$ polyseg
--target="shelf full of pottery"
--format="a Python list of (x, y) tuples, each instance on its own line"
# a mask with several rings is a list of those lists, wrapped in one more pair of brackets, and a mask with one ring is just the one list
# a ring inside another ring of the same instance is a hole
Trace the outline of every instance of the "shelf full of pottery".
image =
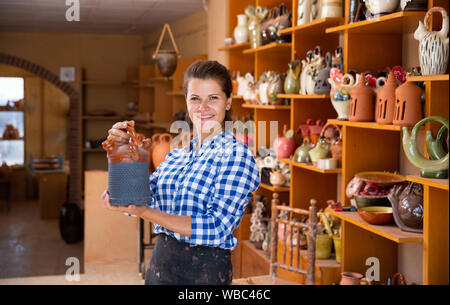
[(328, 81), (330, 70), (334, 68), (343, 70), (343, 59), (342, 48), (338, 47), (332, 56), (328, 51), (324, 57), (321, 49), (318, 45), (314, 50), (309, 50), (306, 54), (306, 58), (302, 60), (293, 60), (288, 64), (289, 70), (285, 73), (281, 73), (273, 71), (269, 71), (262, 73), (256, 81), (253, 75), (249, 73), (241, 77), (238, 71), (237, 76), (234, 81), (234, 96), (241, 96), (246, 104), (255, 105), (289, 105), (289, 98), (312, 97), (324, 97), (330, 93), (331, 86)]
[(294, 134), (293, 129), (285, 131), (283, 136), (278, 136), (274, 141), (272, 146), (277, 159), (283, 163), (291, 165), (308, 170), (326, 174), (334, 174), (339, 173), (342, 156), (342, 138), (339, 126), (332, 124), (324, 124), (325, 121), (320, 119), (316, 120), (310, 118), (304, 124), (300, 124)]
[[(318, 224), (317, 222), (316, 249), (316, 259), (321, 260), (330, 259), (334, 251), (337, 263), (340, 263), (341, 225), (340, 219), (333, 216), (329, 213), (321, 210), (317, 214)], [(266, 257), (270, 257), (270, 212), (265, 208), (270, 206), (269, 199), (258, 193), (254, 198), (252, 204), (252, 209), (249, 241), (253, 244), (255, 248), (264, 251)], [(278, 241), (286, 245), (297, 246), (306, 251), (307, 247), (307, 235), (308, 233), (306, 229), (300, 229), (295, 226), (286, 225), (285, 223), (278, 223), (278, 227), (276, 231), (278, 235)], [(300, 223), (308, 223), (308, 217), (294, 218), (289, 218), (289, 211), (280, 211), (276, 217), (287, 222), (290, 221)], [(290, 207), (288, 201), (280, 203), (284, 206)], [(330, 200), (330, 204), (335, 203)]]

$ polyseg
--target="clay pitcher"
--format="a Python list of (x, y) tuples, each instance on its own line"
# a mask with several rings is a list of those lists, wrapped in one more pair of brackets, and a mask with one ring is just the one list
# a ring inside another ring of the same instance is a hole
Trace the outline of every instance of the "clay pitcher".
[(165, 160), (166, 156), (170, 151), (170, 143), (172, 139), (172, 135), (168, 134), (169, 133), (166, 133), (162, 134), (154, 134), (152, 137), (152, 160), (155, 171), (158, 168), (159, 164)]
[(408, 81), (407, 81), (395, 90), (395, 95), (396, 99), (394, 112), (393, 123), (394, 125), (403, 126), (414, 126), (418, 121), (422, 119), (422, 102), (421, 104), (422, 89), (413, 83)]
[(393, 72), (389, 72), (389, 74), (385, 85), (379, 88), (377, 93), (376, 104), (375, 119), (378, 124), (392, 124), (394, 115), (395, 101), (395, 91), (398, 86)]
[(412, 130), (410, 135), (407, 127), (402, 128), (403, 132), (402, 143), (405, 154), (409, 161), (415, 166), (421, 169), (421, 176), (427, 178), (440, 178), (447, 179), (448, 175), (449, 157), (448, 152), (445, 156), (438, 160), (430, 160), (424, 157), (418, 149), (417, 146), (417, 133), (420, 127), (426, 123), (431, 121), (435, 121), (441, 123), (447, 130), (449, 126), (448, 120), (440, 117), (428, 117), (423, 119), (416, 124)]
[(361, 73), (358, 85), (352, 89), (350, 93), (351, 95), (350, 106), (349, 121), (356, 122), (369, 122), (374, 120), (374, 115), (373, 98), (374, 94), (373, 90), (365, 85), (365, 77)]
[[(414, 38), (419, 41), (419, 57), (422, 75), (434, 75), (445, 74), (447, 67), (449, 55), (449, 38), (447, 37), (449, 29), (449, 18), (444, 8), (440, 7), (433, 7), (426, 13), (423, 24), (420, 20), (419, 25), (414, 34)], [(428, 21), (434, 11), (442, 14), (442, 27), (440, 31), (433, 31), (429, 32)]]

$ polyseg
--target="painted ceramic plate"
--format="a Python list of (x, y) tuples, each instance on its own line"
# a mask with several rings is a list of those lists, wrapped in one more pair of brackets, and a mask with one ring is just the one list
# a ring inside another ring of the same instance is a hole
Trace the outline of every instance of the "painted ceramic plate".
[(401, 183), (405, 181), (406, 181), (405, 177), (399, 174), (390, 173), (386, 172), (372, 171), (368, 171), (366, 172), (361, 172), (356, 174), (355, 177), (356, 177), (367, 183), (374, 183), (378, 185), (385, 185)]

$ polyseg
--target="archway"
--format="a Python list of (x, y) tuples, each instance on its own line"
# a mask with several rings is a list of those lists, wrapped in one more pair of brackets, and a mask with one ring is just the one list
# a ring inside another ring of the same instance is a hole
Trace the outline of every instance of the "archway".
[(67, 83), (60, 81), (58, 76), (43, 67), (22, 58), (0, 52), (0, 63), (14, 66), (25, 70), (48, 81), (68, 95), (70, 104), (69, 116), (68, 127), (69, 125), (68, 146), (68, 153), (70, 165), (69, 188), (69, 201), (78, 204), (81, 202), (81, 128), (81, 103), (79, 93)]

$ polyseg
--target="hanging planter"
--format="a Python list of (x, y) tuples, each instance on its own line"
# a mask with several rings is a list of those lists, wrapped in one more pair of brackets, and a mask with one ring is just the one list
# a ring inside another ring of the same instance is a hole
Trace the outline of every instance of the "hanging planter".
[[(177, 65), (177, 61), (179, 56), (179, 52), (176, 44), (169, 24), (165, 24), (162, 31), (155, 53), (153, 55), (153, 59), (156, 61), (158, 69), (161, 75), (167, 78), (173, 75), (176, 69)], [(174, 50), (160, 50), (161, 44), (163, 40), (166, 29), (168, 31), (171, 39)]]

